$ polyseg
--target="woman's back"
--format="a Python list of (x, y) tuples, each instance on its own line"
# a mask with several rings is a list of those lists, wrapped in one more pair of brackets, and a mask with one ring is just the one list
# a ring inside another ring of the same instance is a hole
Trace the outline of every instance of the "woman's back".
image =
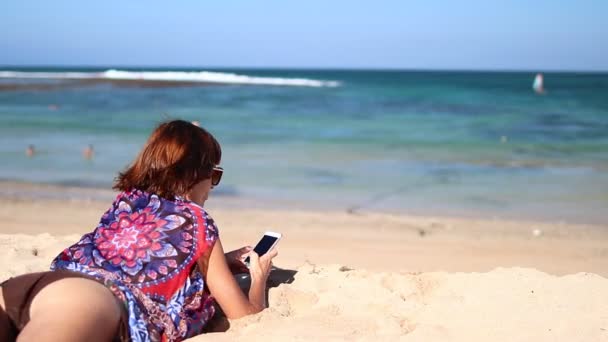
[(217, 229), (213, 221), (201, 207), (180, 197), (170, 200), (138, 190), (119, 194), (94, 231), (83, 236), (79, 242), (66, 249), (53, 261), (52, 269), (65, 269), (87, 274), (105, 282), (125, 305), (129, 314), (129, 328), (133, 341), (138, 337), (146, 339), (161, 336), (147, 336), (148, 333), (162, 335), (169, 340), (180, 339), (200, 333), (204, 325), (213, 315), (213, 301), (205, 287), (204, 278), (197, 266), (199, 258), (207, 258), (218, 236)]

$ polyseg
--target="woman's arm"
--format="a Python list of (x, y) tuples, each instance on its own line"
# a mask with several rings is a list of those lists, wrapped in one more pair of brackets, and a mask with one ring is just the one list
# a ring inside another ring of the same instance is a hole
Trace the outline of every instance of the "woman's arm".
[(260, 258), (253, 251), (250, 256), (250, 263), (251, 285), (248, 298), (246, 298), (233, 276), (227, 264), (222, 245), (218, 238), (213, 247), (209, 259), (206, 275), (206, 281), (212, 296), (214, 297), (224, 312), (227, 318), (234, 319), (259, 312), (263, 310), (265, 306), (265, 293), (266, 281), (271, 268), (271, 261), (277, 254), (276, 250), (269, 252)]

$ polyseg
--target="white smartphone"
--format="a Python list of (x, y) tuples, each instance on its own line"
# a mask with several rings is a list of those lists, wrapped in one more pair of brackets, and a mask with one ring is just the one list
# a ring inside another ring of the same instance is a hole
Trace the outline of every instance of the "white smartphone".
[[(278, 243), (282, 236), (280, 233), (272, 232), (268, 230), (254, 248), (253, 250), (260, 256), (264, 255), (274, 247)], [(250, 258), (248, 257), (243, 261), (248, 267), (249, 265)]]

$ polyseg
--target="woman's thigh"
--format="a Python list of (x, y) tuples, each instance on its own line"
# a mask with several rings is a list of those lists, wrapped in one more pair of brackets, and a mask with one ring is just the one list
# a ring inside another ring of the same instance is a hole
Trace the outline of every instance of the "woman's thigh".
[(19, 335), (19, 341), (111, 341), (116, 335), (121, 315), (121, 307), (113, 294), (103, 285), (93, 280), (82, 278), (64, 278), (49, 284), (39, 291), (33, 299), (30, 308), (30, 320)]

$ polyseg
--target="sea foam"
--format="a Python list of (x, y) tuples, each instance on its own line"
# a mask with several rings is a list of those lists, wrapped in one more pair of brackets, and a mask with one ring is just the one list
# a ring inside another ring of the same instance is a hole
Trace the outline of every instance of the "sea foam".
[(300, 78), (263, 77), (242, 75), (231, 73), (203, 71), (194, 72), (172, 71), (131, 71), (110, 69), (102, 72), (34, 72), (12, 71), (0, 71), (0, 78), (29, 79), (54, 79), (77, 80), (100, 80), (123, 81), (136, 81), (144, 83), (147, 81), (154, 82), (176, 82), (230, 84), (259, 85), (288, 86), (321, 87), (337, 87), (341, 83), (337, 81), (331, 81)]

